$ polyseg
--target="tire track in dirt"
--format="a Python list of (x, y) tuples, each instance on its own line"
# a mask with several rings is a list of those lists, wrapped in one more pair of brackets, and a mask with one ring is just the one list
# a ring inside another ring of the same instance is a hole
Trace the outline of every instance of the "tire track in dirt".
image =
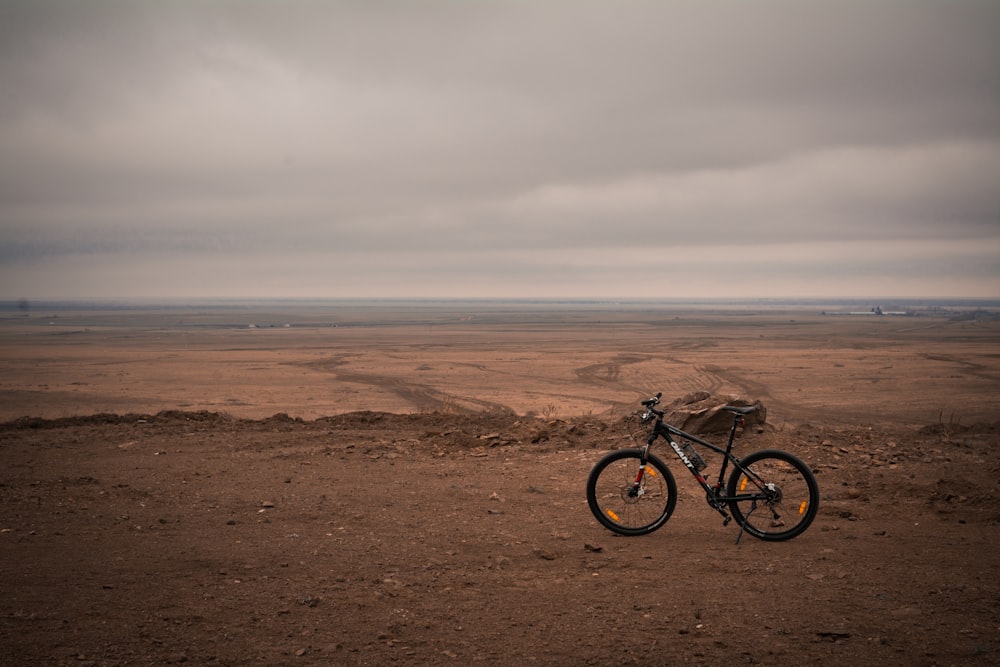
[[(606, 391), (610, 389), (616, 394), (626, 394), (645, 397), (659, 391), (672, 400), (697, 391), (708, 391), (715, 394), (724, 387), (733, 385), (728, 378), (722, 375), (717, 367), (693, 364), (688, 361), (670, 356), (624, 353), (607, 362), (594, 364), (575, 369), (577, 380), (589, 386), (598, 387)], [(633, 398), (613, 402), (612, 410), (631, 411), (636, 405)]]
[(666, 355), (657, 358), (671, 365), (675, 368), (667, 372), (666, 382), (661, 381), (665, 393), (673, 393), (679, 396), (696, 391), (707, 391), (715, 393), (725, 385), (726, 381), (719, 373), (719, 368), (712, 365), (697, 364), (682, 358)]
[(406, 381), (398, 377), (352, 371), (340, 370), (349, 363), (348, 357), (360, 355), (339, 355), (339, 356), (318, 361), (292, 364), (332, 375), (336, 381), (377, 388), (394, 395), (414, 407), (417, 412), (458, 412), (472, 414), (485, 411), (504, 413), (514, 413), (513, 409), (507, 405), (467, 396), (460, 396), (443, 391), (427, 384)]
[[(767, 384), (753, 379), (743, 374), (713, 366), (712, 371), (729, 387), (736, 387), (743, 396), (749, 400), (760, 400), (768, 410), (775, 414), (780, 414), (785, 419), (823, 418), (838, 421), (844, 418), (843, 407), (833, 408), (813, 405), (805, 407), (800, 403), (791, 402), (777, 398), (771, 393)], [(864, 418), (872, 418), (875, 414), (869, 414)]]
[(638, 387), (624, 382), (622, 378), (623, 366), (638, 365), (653, 358), (647, 355), (620, 354), (609, 362), (593, 364), (575, 369), (574, 372), (578, 380), (588, 385), (621, 389), (643, 393), (649, 391), (649, 387)]
[(728, 371), (717, 365), (710, 364), (702, 366), (696, 366), (699, 375), (709, 380), (707, 390), (713, 393), (720, 392), (725, 389), (737, 388), (737, 393), (741, 393), (749, 397), (759, 398), (764, 397), (770, 399), (771, 397), (764, 383), (753, 381), (736, 373)]
[(718, 396), (733, 395), (753, 401), (760, 400), (767, 408), (775, 408), (780, 412), (797, 411), (796, 406), (776, 399), (770, 391), (767, 384), (751, 377), (713, 364), (698, 364), (679, 358), (666, 356), (660, 358), (679, 368), (684, 369), (682, 373), (666, 373), (666, 381), (660, 380), (656, 390), (663, 391), (665, 395), (679, 397), (698, 391), (705, 391)]
[(951, 355), (924, 353), (919, 353), (919, 356), (931, 361), (935, 361), (953, 365), (959, 367), (963, 373), (989, 381), (996, 382), (998, 379), (997, 372), (984, 364), (977, 363)]
[(786, 415), (800, 411), (801, 407), (776, 399), (769, 389), (768, 385), (745, 375), (713, 365), (704, 366), (704, 371), (707, 376), (714, 378), (713, 388), (709, 389), (712, 393), (721, 393), (725, 390), (735, 387), (738, 394), (749, 400), (760, 400), (768, 408)]
[[(589, 385), (642, 394), (661, 391), (666, 395), (679, 397), (697, 391), (706, 391), (717, 393), (726, 388), (737, 386), (740, 390), (751, 391), (751, 383), (727, 373), (717, 366), (692, 364), (688, 361), (670, 356), (622, 354), (609, 362), (588, 365), (574, 370), (578, 380)], [(662, 363), (663, 368), (654, 372), (639, 369), (641, 364)]]

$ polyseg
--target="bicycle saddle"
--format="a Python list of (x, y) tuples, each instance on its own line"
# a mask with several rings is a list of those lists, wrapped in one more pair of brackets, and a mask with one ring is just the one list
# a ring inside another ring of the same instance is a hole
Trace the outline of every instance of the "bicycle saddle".
[(756, 411), (756, 406), (725, 406), (720, 409), (722, 410), (729, 411), (735, 413), (744, 415), (752, 413)]

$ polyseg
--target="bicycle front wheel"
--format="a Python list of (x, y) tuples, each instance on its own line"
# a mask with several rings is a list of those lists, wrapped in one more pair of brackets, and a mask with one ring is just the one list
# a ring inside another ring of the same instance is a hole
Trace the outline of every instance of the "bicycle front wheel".
[(819, 503), (819, 492), (815, 477), (806, 464), (792, 454), (778, 450), (763, 450), (748, 455), (733, 472), (727, 484), (728, 502), (734, 518), (748, 534), (763, 540), (778, 541), (791, 539), (806, 530), (816, 516)]
[(636, 536), (648, 534), (662, 526), (670, 517), (675, 507), (677, 496), (675, 480), (664, 462), (653, 455), (647, 455), (644, 467), (640, 449), (632, 448), (612, 452), (604, 457), (594, 466), (587, 481), (586, 492), (589, 507), (597, 520), (604, 526), (612, 531), (625, 536)]

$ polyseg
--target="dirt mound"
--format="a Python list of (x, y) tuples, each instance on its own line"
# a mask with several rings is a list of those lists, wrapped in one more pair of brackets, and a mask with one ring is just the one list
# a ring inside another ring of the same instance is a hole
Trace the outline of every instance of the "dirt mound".
[(78, 426), (93, 426), (158, 422), (192, 422), (211, 423), (232, 422), (232, 418), (224, 413), (209, 411), (196, 411), (166, 410), (153, 415), (133, 413), (119, 414), (107, 413), (47, 419), (27, 416), (1, 423), (0, 429), (39, 429), (70, 428)]

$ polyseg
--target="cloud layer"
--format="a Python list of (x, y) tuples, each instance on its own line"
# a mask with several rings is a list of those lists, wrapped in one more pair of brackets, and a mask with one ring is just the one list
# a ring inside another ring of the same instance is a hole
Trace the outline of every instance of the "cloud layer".
[(1000, 296), (1000, 39), (1000, 5), (989, 0), (835, 2), (379, 2), (140, 2), (4, 0), (0, 10), (0, 279), (5, 297), (278, 296), (666, 296)]

